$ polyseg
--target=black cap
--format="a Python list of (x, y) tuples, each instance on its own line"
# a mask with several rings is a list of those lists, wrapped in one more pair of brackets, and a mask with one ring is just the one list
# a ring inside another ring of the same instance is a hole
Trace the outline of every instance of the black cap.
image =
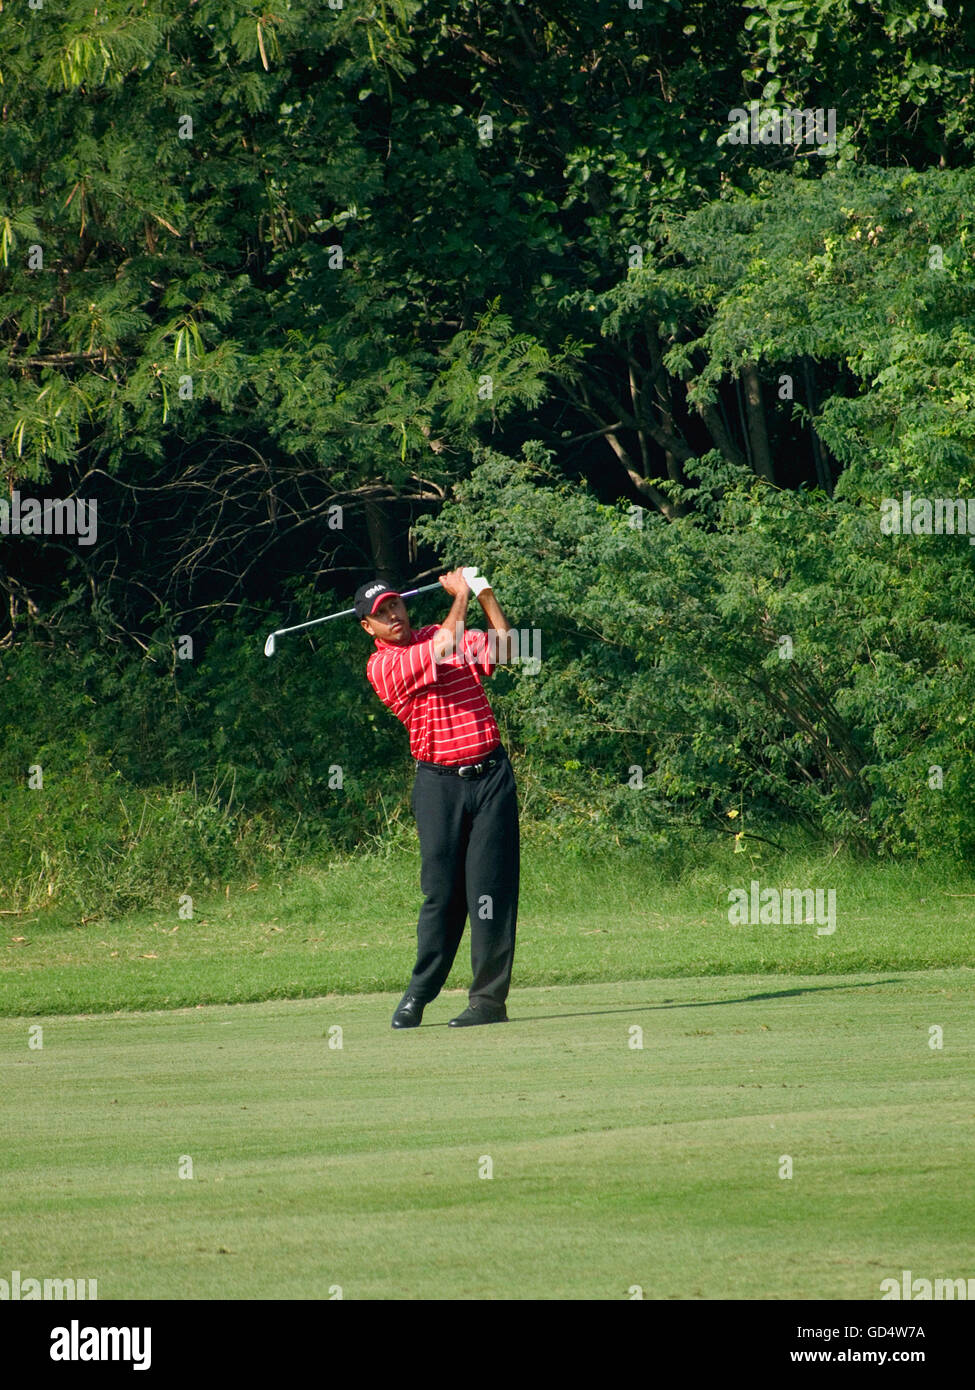
[(391, 596), (400, 596), (400, 591), (381, 580), (375, 579), (365, 583), (358, 588), (355, 595), (354, 604), (356, 615), (360, 620), (371, 616), (384, 598)]

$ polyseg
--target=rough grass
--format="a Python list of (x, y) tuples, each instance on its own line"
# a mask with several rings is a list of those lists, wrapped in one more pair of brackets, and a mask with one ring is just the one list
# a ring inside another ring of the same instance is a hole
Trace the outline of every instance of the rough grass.
[[(735, 855), (728, 844), (676, 866), (673, 857), (628, 854), (582, 857), (528, 844), (525, 849), (515, 976), (516, 987), (721, 974), (782, 973), (829, 974), (975, 964), (975, 881), (937, 866), (868, 865), (824, 856)], [(419, 857), (399, 842), (383, 854), (365, 854), (196, 895), (192, 884), (174, 883), (169, 905), (117, 919), (78, 919), (57, 911), (0, 916), (0, 1013), (20, 1015), (148, 1009), (403, 989), (412, 965), (419, 903)], [(836, 893), (836, 930), (828, 935), (816, 924), (731, 926), (728, 889), (748, 888), (753, 879), (763, 888), (811, 888)], [(466, 938), (447, 987), (464, 988), (469, 980)], [(192, 918), (181, 917), (181, 898), (192, 895)]]

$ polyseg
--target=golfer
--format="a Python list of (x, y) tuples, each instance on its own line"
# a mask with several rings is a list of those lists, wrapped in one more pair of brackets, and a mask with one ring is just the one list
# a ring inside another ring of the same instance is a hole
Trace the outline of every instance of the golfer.
[[(355, 612), (377, 647), (367, 662), (367, 676), (378, 697), (407, 728), (416, 771), (411, 803), (420, 836), (422, 904), (417, 928), (418, 954), (409, 985), (392, 1018), (393, 1029), (419, 1027), (425, 1006), (438, 995), (450, 971), (469, 916), (471, 927), (471, 983), (468, 1008), (449, 1024), (458, 1027), (504, 1022), (514, 954), (520, 866), (519, 823), (515, 780), (481, 681), (511, 657), (510, 628), (488, 582), (471, 566), (441, 575), (440, 582), (454, 601), (443, 624), (412, 630), (404, 601), (398, 592), (379, 579), (360, 586), (355, 596)], [(489, 624), (489, 632), (466, 629), (469, 592), (475, 592)]]

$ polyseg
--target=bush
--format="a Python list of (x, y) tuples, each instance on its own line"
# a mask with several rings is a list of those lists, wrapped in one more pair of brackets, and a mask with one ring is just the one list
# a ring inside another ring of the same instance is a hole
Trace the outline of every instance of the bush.
[(678, 521), (603, 505), (583, 490), (550, 483), (541, 447), (529, 445), (519, 463), (488, 451), (440, 515), (421, 524), (424, 538), (443, 548), (448, 563), (479, 561), (495, 581), (514, 626), (541, 631), (544, 656), (537, 674), (518, 666), (502, 678), (499, 712), (516, 739), (541, 764), (549, 805), (570, 819), (610, 823), (620, 843), (637, 843), (681, 822), (780, 837), (792, 826), (848, 845), (861, 853), (969, 856), (975, 839), (973, 716), (975, 637), (965, 596), (971, 570), (968, 546), (940, 544), (951, 537), (895, 538), (880, 534), (876, 497), (854, 489), (832, 500), (819, 493), (781, 492), (711, 456), (697, 464), (697, 488), (674, 489), (695, 507)]

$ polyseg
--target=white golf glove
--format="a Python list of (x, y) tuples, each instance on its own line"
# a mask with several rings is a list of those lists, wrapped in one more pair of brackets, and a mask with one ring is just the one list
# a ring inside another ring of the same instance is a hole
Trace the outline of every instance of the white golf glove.
[(478, 567), (474, 566), (463, 567), (461, 572), (469, 587), (475, 596), (479, 596), (483, 591), (492, 587), (490, 581), (478, 574)]

